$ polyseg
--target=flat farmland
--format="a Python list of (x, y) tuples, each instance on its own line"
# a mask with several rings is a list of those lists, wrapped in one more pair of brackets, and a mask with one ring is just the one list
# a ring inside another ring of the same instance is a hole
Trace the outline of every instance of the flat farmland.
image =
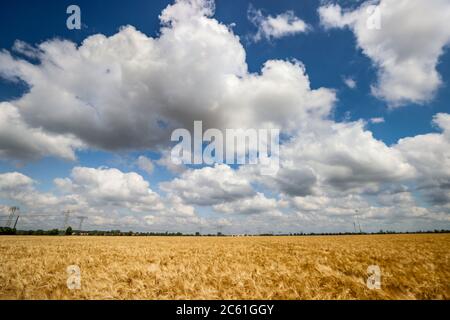
[[(450, 299), (450, 234), (412, 234), (405, 235), (300, 236), (296, 237), (152, 237), (0, 236), (0, 299)], [(373, 264), (380, 268), (380, 289), (369, 289), (367, 285), (368, 269)], [(78, 278), (77, 286), (71, 287), (74, 275)], [(74, 267), (78, 270), (76, 274), (67, 271)]]

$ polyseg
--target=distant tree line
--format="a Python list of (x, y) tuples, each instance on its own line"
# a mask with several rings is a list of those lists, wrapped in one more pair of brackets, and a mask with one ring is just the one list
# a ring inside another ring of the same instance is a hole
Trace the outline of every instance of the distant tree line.
[[(45, 230), (17, 230), (12, 228), (0, 227), (0, 235), (46, 235), (50, 236), (65, 235), (105, 236), (228, 236), (219, 232), (215, 234), (207, 233), (209, 234), (202, 234), (199, 232), (186, 234), (179, 232), (135, 232), (131, 231), (125, 232), (118, 230), (103, 231), (99, 230), (84, 231), (74, 230), (70, 227), (63, 231), (57, 229)], [(426, 231), (422, 230), (416, 231), (408, 231), (404, 232), (388, 231), (381, 230), (377, 232), (368, 233), (364, 232), (358, 233), (351, 232), (329, 233), (306, 233), (302, 232), (298, 233), (279, 233), (275, 234), (271, 233), (249, 234), (240, 234), (243, 236), (328, 236), (351, 235), (359, 234), (362, 235), (387, 234), (413, 234), (436, 233), (450, 233), (450, 230), (443, 230), (445, 229), (438, 230), (436, 229), (432, 231)]]
[(15, 235), (16, 233), (16, 229), (4, 227), (0, 227), (0, 235)]
[(57, 229), (45, 230), (40, 229), (36, 230), (17, 230), (13, 228), (4, 227), (0, 227), (0, 235), (47, 235), (51, 236), (60, 235), (72, 235), (73, 232), (71, 227), (68, 227), (65, 231), (61, 231)]

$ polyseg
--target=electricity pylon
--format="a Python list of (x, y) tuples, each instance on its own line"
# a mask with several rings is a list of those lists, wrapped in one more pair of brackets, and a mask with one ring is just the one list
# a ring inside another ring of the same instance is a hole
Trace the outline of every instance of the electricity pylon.
[(84, 220), (88, 218), (89, 217), (83, 216), (78, 216), (75, 218), (79, 219), (79, 224), (78, 231), (81, 231), (82, 229), (82, 224)]
[[(359, 232), (360, 233), (362, 233), (362, 231), (360, 223), (358, 217), (358, 213), (359, 213), (358, 209), (355, 210), (356, 214), (356, 220), (358, 224)], [(355, 228), (356, 230), (356, 225)]]
[(16, 220), (14, 224), (13, 230), (14, 228), (15, 230), (20, 216), (18, 215), (17, 214)]
[(69, 210), (67, 210), (63, 212), (64, 216), (63, 231), (67, 229), (68, 227), (68, 223), (71, 211)]
[(6, 225), (7, 228), (10, 228), (15, 214), (17, 210), (18, 212), (20, 208), (13, 206), (9, 208), (9, 214)]

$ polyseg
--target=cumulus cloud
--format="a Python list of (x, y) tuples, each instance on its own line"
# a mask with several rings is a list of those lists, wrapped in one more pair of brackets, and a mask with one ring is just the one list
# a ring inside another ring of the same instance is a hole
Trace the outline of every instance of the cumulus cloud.
[(368, 207), (368, 205), (360, 195), (347, 195), (343, 197), (312, 196), (302, 197), (294, 197), (289, 200), (291, 207), (295, 210), (298, 215), (306, 217), (313, 214), (327, 216), (337, 216), (344, 217), (348, 216), (352, 217), (356, 215), (358, 211), (366, 211), (364, 209)]
[(272, 198), (267, 198), (263, 193), (257, 193), (255, 196), (246, 198), (241, 200), (229, 202), (218, 204), (213, 206), (213, 209), (217, 212), (228, 214), (240, 214), (249, 215), (253, 214), (264, 215), (269, 215), (278, 216), (282, 214), (280, 211), (280, 206), (277, 200)]
[(295, 15), (293, 11), (289, 11), (273, 16), (269, 15), (265, 16), (261, 10), (257, 10), (250, 4), (248, 11), (248, 19), (258, 28), (257, 33), (253, 37), (253, 41), (259, 41), (263, 39), (270, 40), (306, 32), (310, 29), (309, 25)]
[(0, 198), (7, 199), (27, 206), (31, 206), (37, 210), (44, 208), (48, 208), (59, 203), (58, 197), (50, 193), (40, 192), (36, 189), (38, 182), (23, 174), (18, 172), (9, 172), (0, 174)]
[(305, 196), (314, 193), (314, 188), (316, 187), (318, 178), (316, 174), (313, 169), (299, 162), (297, 165), (292, 165), (291, 159), (283, 163), (280, 171), (273, 177), (266, 177), (266, 180), (273, 180), (276, 186), (276, 190), (288, 195), (295, 196)]
[(427, 197), (434, 204), (450, 204), (450, 115), (441, 113), (434, 116), (434, 122), (442, 131), (442, 133), (433, 133), (401, 139), (394, 147), (402, 152), (407, 160), (415, 167), (418, 172), (418, 179), (417, 181), (418, 187)]
[[(159, 38), (148, 37), (131, 26), (123, 27), (118, 33), (109, 37), (99, 34), (88, 37), (80, 46), (65, 40), (54, 39), (39, 44), (32, 53), (39, 61), (38, 65), (16, 57), (6, 51), (0, 52), (0, 75), (9, 80), (25, 82), (30, 88), (22, 97), (12, 102), (15, 111), (27, 127), (38, 128), (48, 136), (70, 136), (89, 147), (110, 150), (164, 149), (170, 141), (170, 132), (177, 127), (191, 128), (194, 120), (202, 120), (205, 128), (219, 128), (280, 127), (291, 130), (312, 116), (321, 117), (328, 114), (336, 98), (333, 90), (322, 88), (312, 90), (303, 65), (297, 61), (267, 61), (259, 74), (249, 73), (245, 59), (245, 51), (237, 36), (226, 26), (211, 17), (215, 8), (210, 1), (193, 1), (178, 1), (164, 10), (160, 17), (162, 25)], [(36, 157), (45, 154), (73, 157), (70, 153), (77, 145), (68, 142), (59, 144), (62, 151), (37, 146)], [(7, 151), (13, 155), (20, 156), (20, 149)], [(21, 51), (31, 50), (29, 46), (21, 45)], [(22, 126), (15, 125), (17, 131), (24, 132)], [(5, 131), (1, 138), (11, 139)], [(10, 148), (21, 145), (14, 143)]]
[(378, 203), (384, 206), (399, 207), (405, 207), (410, 208), (415, 206), (416, 204), (414, 197), (410, 191), (406, 190), (400, 190), (402, 191), (392, 192), (388, 192), (388, 191), (381, 193), (377, 196), (377, 199)]
[(30, 178), (18, 172), (9, 172), (0, 174), (0, 192), (9, 192), (13, 193), (19, 190), (24, 190), (29, 189), (33, 187), (34, 181)]
[(363, 121), (344, 123), (335, 123), (328, 121), (320, 124), (291, 141), (282, 148), (283, 160), (283, 167), (296, 167), (300, 164), (309, 168), (317, 176), (316, 181), (323, 185), (343, 190), (368, 190), (376, 187), (379, 183), (400, 181), (411, 178), (415, 175), (415, 169), (404, 158), (400, 152), (387, 146), (381, 141), (375, 139), (370, 131), (365, 130)]
[(70, 178), (62, 179), (56, 179), (54, 183), (67, 193), (75, 194), (84, 198), (91, 206), (102, 207), (114, 206), (127, 208), (133, 211), (155, 211), (162, 210), (164, 207), (158, 194), (151, 190), (148, 182), (141, 176), (134, 172), (124, 173), (117, 169), (111, 168), (98, 168), (98, 169), (82, 167), (75, 167), (72, 171)]
[[(159, 165), (165, 168), (171, 172), (175, 174), (179, 174), (185, 171), (186, 169), (185, 165), (183, 163), (179, 163), (179, 164), (172, 160), (171, 150), (169, 149), (164, 149), (166, 150), (161, 151), (161, 157), (155, 162)], [(186, 153), (189, 150), (185, 150)]]
[(51, 134), (39, 127), (32, 127), (27, 124), (22, 117), (18, 109), (14, 105), (4, 102), (0, 104), (0, 159), (23, 159), (30, 160), (46, 156), (54, 156), (70, 160), (76, 159), (75, 150), (82, 148), (83, 144), (80, 140), (69, 134)]
[(253, 196), (255, 193), (249, 181), (227, 165), (223, 164), (217, 164), (213, 167), (206, 167), (199, 169), (195, 169), (189, 170), (183, 173), (178, 177), (169, 182), (162, 183), (161, 187), (163, 191), (177, 195), (182, 198), (185, 202), (192, 204), (205, 206), (219, 204), (225, 202), (229, 202)]
[(38, 225), (49, 228), (60, 227), (62, 220), (61, 213), (67, 210), (71, 211), (70, 223), (73, 223), (76, 216), (81, 215), (89, 217), (86, 224), (95, 227), (112, 228), (129, 227), (137, 230), (152, 220), (154, 225), (161, 227), (174, 226), (178, 223), (194, 226), (201, 224), (207, 225), (211, 223), (198, 217), (193, 206), (184, 203), (179, 197), (171, 195), (165, 198), (151, 190), (148, 182), (141, 176), (134, 172), (125, 173), (115, 168), (98, 168), (74, 167), (69, 177), (55, 179), (54, 183), (57, 188), (54, 192), (41, 192), (36, 188), (37, 182), (27, 176), (17, 172), (11, 172), (0, 174), (0, 198), (11, 200), (21, 206), (21, 217), (22, 225), (34, 227)]
[(149, 174), (151, 174), (152, 173), (154, 169), (154, 165), (152, 160), (144, 156), (139, 156), (137, 160), (137, 164), (139, 168)]
[[(355, 35), (358, 47), (370, 58), (378, 69), (378, 82), (372, 86), (372, 91), (374, 95), (387, 101), (391, 107), (397, 107), (411, 102), (416, 103), (425, 103), (431, 100), (443, 81), (436, 69), (440, 57), (450, 42), (450, 30), (447, 25), (450, 18), (450, 3), (445, 0), (433, 0), (429, 1), (413, 0), (381, 0), (379, 1), (367, 1), (355, 10), (343, 10), (339, 4), (329, 4), (319, 8), (319, 13), (322, 25), (326, 28), (350, 28)], [(414, 41), (409, 40), (414, 37)]]
[(348, 195), (340, 197), (312, 196), (290, 198), (289, 203), (292, 209), (303, 226), (312, 229), (316, 229), (322, 232), (326, 229), (331, 230), (344, 230), (351, 232), (361, 229), (363, 231), (393, 230), (406, 230), (420, 226), (426, 226), (428, 229), (431, 226), (447, 225), (450, 220), (448, 214), (439, 207), (427, 207), (417, 205), (410, 193), (406, 191), (394, 193), (381, 193), (377, 198), (376, 204), (361, 195)]

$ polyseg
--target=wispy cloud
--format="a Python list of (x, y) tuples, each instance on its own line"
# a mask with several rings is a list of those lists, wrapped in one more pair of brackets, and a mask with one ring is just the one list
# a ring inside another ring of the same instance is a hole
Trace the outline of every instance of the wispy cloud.
[(295, 15), (293, 11), (287, 11), (275, 16), (269, 15), (265, 16), (261, 10), (257, 9), (250, 5), (248, 11), (248, 18), (257, 28), (257, 32), (251, 37), (255, 41), (259, 41), (263, 39), (270, 40), (307, 32), (311, 27)]

